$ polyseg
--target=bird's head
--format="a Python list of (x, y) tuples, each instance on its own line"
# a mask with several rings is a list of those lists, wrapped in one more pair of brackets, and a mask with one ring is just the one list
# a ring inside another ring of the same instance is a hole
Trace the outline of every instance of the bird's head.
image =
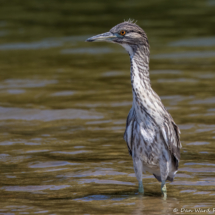
[(140, 46), (148, 49), (149, 47), (148, 40), (146, 34), (143, 29), (136, 24), (130, 21), (126, 21), (124, 22), (119, 24), (115, 26), (108, 32), (91, 37), (86, 40), (88, 42), (97, 42), (102, 41), (114, 43), (117, 43), (121, 45), (128, 51), (130, 55), (134, 52), (137, 47)]

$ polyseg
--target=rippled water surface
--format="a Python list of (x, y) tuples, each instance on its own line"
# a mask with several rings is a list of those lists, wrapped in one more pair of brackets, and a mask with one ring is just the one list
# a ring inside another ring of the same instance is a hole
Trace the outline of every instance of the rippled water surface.
[[(0, 9), (0, 214), (10, 215), (23, 214), (173, 214), (196, 214), (193, 210), (197, 208), (213, 210), (215, 199), (215, 92), (214, 88), (215, 84), (215, 4), (213, 0), (177, 1), (158, 0), (148, 1), (80, 1), (36, 0), (19, 2), (15, 1), (5, 1)], [(181, 130), (182, 145), (180, 167), (177, 175), (173, 183), (167, 183), (168, 195), (167, 201), (161, 198), (160, 185), (152, 175), (144, 174), (143, 181), (145, 195), (141, 196), (137, 194), (138, 185), (126, 144), (123, 139), (126, 118), (132, 103), (129, 57), (122, 47), (113, 44), (101, 43), (85, 43), (84, 41), (90, 36), (105, 32), (118, 23), (133, 17), (147, 33), (151, 47), (150, 75), (153, 88), (159, 95)], [(181, 207), (192, 211), (190, 212), (181, 211)]]

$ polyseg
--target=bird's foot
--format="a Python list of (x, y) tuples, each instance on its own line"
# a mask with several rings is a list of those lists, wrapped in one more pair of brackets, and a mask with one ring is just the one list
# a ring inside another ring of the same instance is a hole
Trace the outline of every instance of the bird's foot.
[(139, 194), (144, 194), (144, 190), (142, 182), (139, 182), (139, 186), (138, 190)]
[(164, 199), (168, 198), (167, 197), (167, 191), (166, 184), (164, 183), (161, 184), (161, 189)]

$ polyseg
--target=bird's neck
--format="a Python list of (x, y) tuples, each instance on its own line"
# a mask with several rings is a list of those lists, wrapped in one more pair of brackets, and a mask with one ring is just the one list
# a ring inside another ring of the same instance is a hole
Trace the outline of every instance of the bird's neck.
[(126, 48), (130, 56), (131, 70), (131, 81), (133, 93), (134, 94), (138, 93), (139, 94), (143, 94), (147, 93), (148, 94), (151, 89), (150, 79), (149, 74), (149, 49), (144, 47), (138, 46), (137, 47), (133, 46), (135, 47), (130, 47), (130, 49)]
[[(159, 123), (163, 120), (163, 115), (159, 114), (164, 112), (165, 111), (160, 99), (151, 87), (149, 75), (149, 47), (144, 46), (142, 47), (138, 46), (136, 49), (129, 46), (130, 48), (126, 47), (126, 50), (129, 52), (131, 64), (131, 80), (133, 96), (133, 103), (132, 107), (134, 108), (136, 115), (136, 120), (141, 123), (141, 122), (145, 121), (150, 118), (149, 122), (150, 121), (154, 120)], [(155, 112), (156, 114), (156, 119), (155, 116)]]

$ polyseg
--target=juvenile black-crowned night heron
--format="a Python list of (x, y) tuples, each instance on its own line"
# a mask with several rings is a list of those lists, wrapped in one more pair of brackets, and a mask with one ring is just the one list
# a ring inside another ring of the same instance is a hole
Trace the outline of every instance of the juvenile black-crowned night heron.
[(91, 37), (86, 40), (88, 42), (105, 41), (119, 44), (125, 48), (129, 54), (131, 66), (131, 73), (130, 71), (133, 97), (133, 104), (131, 109), (127, 118), (126, 127), (124, 138), (127, 143), (129, 153), (132, 157), (136, 177), (139, 183), (139, 193), (144, 193), (142, 182), (142, 171), (152, 173), (157, 180), (161, 182), (161, 190), (165, 198), (167, 196), (167, 192), (165, 184), (166, 180), (173, 181), (174, 178), (177, 171), (180, 157), (180, 148), (182, 147), (180, 142), (179, 135), (180, 131), (170, 114), (167, 111), (161, 101), (160, 97), (155, 93), (151, 87), (149, 75), (149, 43), (145, 32), (136, 24), (130, 21), (126, 21), (115, 26), (108, 32)]

